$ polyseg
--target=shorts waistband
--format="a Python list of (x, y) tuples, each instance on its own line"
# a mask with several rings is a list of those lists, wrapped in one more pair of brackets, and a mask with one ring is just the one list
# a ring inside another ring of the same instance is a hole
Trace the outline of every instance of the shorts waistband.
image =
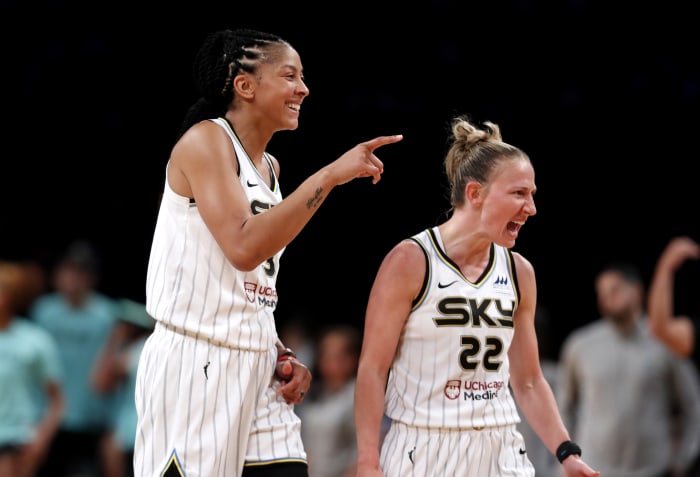
[(232, 349), (240, 349), (230, 343), (200, 335), (200, 334), (168, 323), (164, 323), (161, 321), (156, 321), (156, 329), (161, 328), (180, 335), (197, 340), (204, 341), (215, 346)]
[(494, 430), (502, 431), (511, 428), (516, 428), (516, 424), (503, 424), (479, 426), (450, 427), (434, 427), (436, 428), (413, 425), (398, 421), (394, 423), (408, 428), (419, 429), (425, 431), (457, 432), (473, 431)]

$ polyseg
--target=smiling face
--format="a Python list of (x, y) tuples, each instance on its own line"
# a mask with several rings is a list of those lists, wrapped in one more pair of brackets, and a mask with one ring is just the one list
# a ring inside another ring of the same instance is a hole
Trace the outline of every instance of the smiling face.
[(514, 245), (521, 227), (529, 217), (535, 215), (537, 211), (535, 206), (534, 197), (536, 190), (534, 169), (527, 159), (520, 157), (502, 160), (492, 175), (488, 184), (480, 187), (481, 215), (483, 226), (494, 242), (502, 246), (510, 248)]
[(249, 82), (247, 86), (248, 99), (254, 102), (261, 118), (270, 123), (273, 131), (297, 129), (301, 105), (305, 97), (309, 95), (309, 90), (304, 81), (302, 64), (298, 52), (287, 45), (280, 44), (269, 48), (266, 54), (267, 58), (260, 63), (255, 75), (243, 74)]

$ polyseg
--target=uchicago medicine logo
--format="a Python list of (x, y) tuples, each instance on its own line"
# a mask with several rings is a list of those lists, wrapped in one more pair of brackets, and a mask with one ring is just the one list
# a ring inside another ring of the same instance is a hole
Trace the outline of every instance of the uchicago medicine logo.
[(461, 380), (447, 380), (444, 390), (445, 395), (449, 400), (454, 400), (458, 398), (462, 389), (464, 389), (464, 400), (488, 400), (498, 398), (498, 393), (505, 385), (503, 381), (484, 382), (480, 381), (465, 381), (463, 384)]
[(251, 303), (256, 303), (256, 298), (259, 305), (275, 308), (278, 297), (276, 289), (268, 286), (260, 286), (256, 283), (250, 282), (245, 282), (244, 284), (247, 300)]

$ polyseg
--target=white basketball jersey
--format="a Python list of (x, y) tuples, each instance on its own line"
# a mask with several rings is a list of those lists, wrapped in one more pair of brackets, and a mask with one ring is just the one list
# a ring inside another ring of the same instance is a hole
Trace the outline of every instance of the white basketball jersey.
[[(200, 215), (195, 202), (174, 192), (166, 179), (147, 269), (146, 303), (148, 312), (158, 321), (188, 334), (228, 347), (261, 351), (268, 350), (275, 345), (276, 335), (273, 313), (277, 304), (276, 279), (282, 250), (250, 272), (238, 271), (227, 259)], [(250, 202), (251, 211), (255, 214), (264, 212), (280, 202), (283, 198), (271, 161), (266, 155), (271, 173), (271, 187), (268, 187), (243, 148), (231, 127), (224, 118), (211, 120), (221, 126), (231, 138), (237, 157), (240, 174), (229, 179), (239, 181)]]
[(438, 228), (434, 227), (412, 237), (422, 248), (426, 256), (427, 273), (421, 292), (407, 320), (395, 360), (390, 371), (386, 393), (386, 413), (393, 419), (412, 426), (436, 428), (478, 428), (513, 424), (521, 422), (509, 389), (509, 363), (507, 354), (514, 332), (513, 316), (519, 297), (511, 251), (500, 246), (492, 245), (489, 263), (480, 278), (474, 283), (465, 278), (456, 264), (446, 255)]

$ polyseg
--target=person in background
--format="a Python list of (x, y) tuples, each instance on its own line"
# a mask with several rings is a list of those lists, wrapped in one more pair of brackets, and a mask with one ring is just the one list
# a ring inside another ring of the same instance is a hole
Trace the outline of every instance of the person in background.
[[(649, 317), (649, 326), (653, 335), (676, 355), (689, 359), (694, 363), (696, 370), (700, 373), (700, 318), (674, 313), (675, 281), (675, 275), (679, 268), (687, 261), (700, 259), (700, 244), (688, 236), (678, 236), (671, 239), (667, 244), (658, 259), (652, 277), (647, 298), (647, 310)], [(700, 454), (688, 472), (688, 477), (700, 477)]]
[(37, 298), (30, 311), (30, 319), (49, 332), (58, 345), (60, 365), (66, 370), (64, 384), (65, 409), (59, 430), (52, 443), (51, 451), (40, 471), (41, 477), (65, 477), (80, 473), (91, 476), (103, 475), (104, 460), (101, 451), (102, 441), (106, 436), (111, 421), (112, 397), (99, 394), (92, 386), (91, 379), (93, 368), (118, 316), (119, 310), (116, 300), (99, 291), (99, 254), (89, 241), (78, 240), (70, 244), (66, 252), (54, 265), (51, 272), (52, 289)]
[[(312, 374), (279, 339), (274, 315), (279, 297), (276, 286), (282, 253), (316, 213), (334, 188), (358, 178), (369, 178), (377, 184), (385, 168), (375, 153), (379, 147), (401, 141), (401, 135), (379, 137), (360, 143), (304, 180), (293, 192), (283, 198), (280, 182), (280, 161), (266, 150), (276, 132), (297, 129), (302, 104), (309, 94), (299, 53), (278, 35), (248, 29), (218, 30), (207, 35), (195, 56), (193, 70), (200, 99), (188, 110), (166, 166), (163, 190), (149, 258), (146, 282), (146, 306), (157, 325), (143, 347), (137, 376), (136, 399), (138, 422), (134, 454), (135, 473), (138, 477), (183, 476), (231, 477), (236, 476), (303, 477), (309, 474), (295, 404), (301, 403), (310, 385)], [(300, 160), (318, 152), (312, 145), (299, 153)]]
[(133, 456), (137, 419), (136, 409), (134, 400), (137, 369), (141, 351), (146, 339), (153, 330), (154, 320), (146, 313), (145, 304), (124, 298), (118, 301), (120, 308), (118, 319), (113, 328), (110, 337), (93, 370), (92, 381), (94, 388), (100, 393), (106, 395), (117, 394), (110, 431), (105, 442), (104, 454), (107, 458), (105, 477), (134, 477)]
[[(453, 118), (450, 144), (444, 164), (450, 187), (451, 214), (443, 223), (422, 231), (396, 244), (383, 259), (369, 294), (355, 393), (355, 412), (358, 452), (358, 477), (379, 476), (457, 476), (466, 477), (505, 476), (532, 477), (535, 471), (516, 425), (521, 421), (514, 398), (525, 416), (549, 450), (557, 456), (568, 476), (600, 476), (581, 459), (581, 448), (572, 441), (560, 417), (552, 390), (541, 371), (534, 323), (537, 293), (533, 264), (512, 249), (525, 222), (536, 213), (534, 168), (528, 156), (520, 149), (502, 141), (499, 125), (487, 121), (480, 128), (466, 116)], [(392, 422), (380, 448), (378, 444), (384, 409)]]
[(595, 278), (595, 290), (600, 318), (571, 332), (563, 341), (556, 395), (562, 414), (575, 439), (585, 445), (588, 461), (601, 470), (601, 474), (607, 477), (645, 477), (682, 476), (698, 453), (700, 444), (700, 387), (697, 374), (689, 361), (675, 356), (649, 334), (644, 307), (644, 285), (639, 269), (628, 263), (610, 263), (601, 269)]
[(290, 319), (286, 320), (282, 325), (279, 331), (279, 336), (282, 343), (294, 351), (297, 359), (311, 369), (315, 369), (316, 351), (315, 344), (304, 321), (304, 315), (293, 315)]
[(310, 477), (354, 477), (357, 454), (356, 449), (356, 436), (354, 420), (354, 397), (355, 381), (361, 342), (361, 332), (352, 325), (339, 324), (325, 328), (318, 337), (316, 349), (317, 360), (314, 373), (314, 380), (306, 399), (299, 411), (303, 424), (301, 429), (303, 441), (307, 450)]
[(22, 264), (4, 261), (0, 263), (0, 477), (32, 477), (47, 455), (52, 440), (59, 427), (64, 407), (61, 384), (63, 375), (56, 345), (52, 337), (43, 329), (17, 313), (28, 305), (25, 299), (31, 284), (28, 271)]

